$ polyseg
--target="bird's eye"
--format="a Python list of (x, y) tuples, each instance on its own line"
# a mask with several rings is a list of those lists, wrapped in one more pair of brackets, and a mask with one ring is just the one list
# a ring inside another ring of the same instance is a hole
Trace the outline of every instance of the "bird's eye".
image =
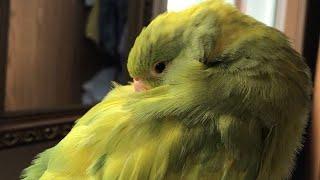
[(166, 68), (166, 62), (159, 62), (155, 64), (154, 67), (154, 72), (158, 74), (161, 74)]

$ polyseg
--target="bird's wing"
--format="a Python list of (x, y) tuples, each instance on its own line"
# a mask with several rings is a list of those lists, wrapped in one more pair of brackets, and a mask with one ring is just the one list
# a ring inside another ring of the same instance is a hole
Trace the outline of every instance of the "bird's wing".
[[(168, 116), (141, 114), (136, 111), (135, 115), (123, 105), (131, 98), (122, 96), (124, 91), (116, 88), (119, 93), (113, 92), (104, 100), (82, 117), (71, 131), (59, 144), (43, 153), (36, 159), (31, 167), (27, 168), (23, 176), (26, 180), (39, 179), (106, 179), (193, 179), (198, 178), (219, 179), (233, 179), (237, 177), (250, 177), (255, 175), (256, 165), (259, 147), (255, 147), (259, 142), (260, 136), (256, 134), (260, 127), (253, 121), (242, 121), (232, 116), (222, 116), (217, 119), (212, 119), (211, 124), (199, 124), (190, 126), (186, 122), (204, 122), (206, 121), (186, 120), (192, 116)], [(163, 101), (158, 96), (154, 99), (151, 96), (136, 102), (135, 109), (144, 108), (143, 112), (152, 113), (152, 109), (165, 109), (165, 104), (160, 104), (168, 101)], [(158, 107), (146, 106), (148, 104)], [(169, 98), (175, 101), (177, 99)], [(247, 137), (256, 137), (251, 139)]]
[(81, 118), (77, 122), (68, 135), (55, 146), (38, 155), (30, 167), (26, 168), (22, 173), (21, 178), (27, 180), (45, 179), (53, 179), (49, 177), (72, 177), (88, 177), (87, 169), (99, 154), (101, 149), (103, 149), (100, 145), (104, 145), (100, 142), (104, 137), (102, 136), (108, 137), (108, 133), (113, 128), (120, 124), (127, 119), (128, 113), (121, 109), (121, 105), (127, 102), (127, 97), (133, 92), (133, 88), (130, 86), (117, 86), (105, 99), (94, 107)]
[[(114, 89), (103, 101), (94, 107), (81, 118), (77, 122), (68, 135), (54, 147), (39, 155), (33, 162), (31, 166), (23, 171), (22, 178), (26, 180), (43, 179), (120, 179), (162, 179), (166, 174), (169, 161), (169, 154), (172, 150), (182, 132), (182, 125), (177, 121), (161, 118), (156, 120), (153, 115), (148, 118), (142, 114), (136, 112), (143, 112), (146, 108), (155, 110), (157, 108), (145, 106), (149, 103), (155, 103), (159, 98), (146, 93), (144, 100), (139, 97), (130, 102), (132, 90), (132, 86), (119, 86)], [(138, 104), (126, 107), (135, 102)], [(140, 110), (132, 111), (133, 107)]]

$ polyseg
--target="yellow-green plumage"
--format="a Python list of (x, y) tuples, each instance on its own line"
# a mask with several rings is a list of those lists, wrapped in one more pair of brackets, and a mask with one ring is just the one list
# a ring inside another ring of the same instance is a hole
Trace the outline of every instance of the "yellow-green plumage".
[[(167, 13), (158, 17), (146, 28), (142, 31), (130, 53), (128, 67), (131, 76), (140, 78), (152, 88), (142, 92), (134, 92), (132, 85), (122, 86), (118, 85), (108, 94), (104, 100), (93, 108), (79, 120), (69, 134), (57, 145), (41, 154), (21, 176), (25, 179), (111, 179), (212, 179), (216, 180), (283, 179), (289, 177), (294, 161), (296, 152), (301, 146), (301, 141), (309, 109), (311, 84), (309, 70), (301, 58), (290, 46), (285, 36), (273, 28), (268, 27), (241, 13), (230, 5), (218, 0), (212, 0), (178, 13)], [(167, 65), (163, 73), (157, 74), (153, 72), (154, 63), (165, 61)]]

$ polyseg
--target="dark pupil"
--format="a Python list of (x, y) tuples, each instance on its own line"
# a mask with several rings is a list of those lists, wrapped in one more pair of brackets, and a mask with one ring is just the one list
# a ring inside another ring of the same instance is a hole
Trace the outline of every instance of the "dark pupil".
[(165, 70), (166, 66), (165, 63), (161, 62), (159, 64), (158, 62), (155, 66), (155, 72), (157, 73), (161, 73)]

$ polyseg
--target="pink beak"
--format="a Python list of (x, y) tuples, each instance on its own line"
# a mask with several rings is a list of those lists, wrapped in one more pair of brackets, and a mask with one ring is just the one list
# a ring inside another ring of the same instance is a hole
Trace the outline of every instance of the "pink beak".
[(149, 88), (150, 90), (150, 87), (144, 84), (142, 80), (139, 78), (134, 78), (133, 80), (133, 84), (135, 92), (139, 92), (148, 90)]

